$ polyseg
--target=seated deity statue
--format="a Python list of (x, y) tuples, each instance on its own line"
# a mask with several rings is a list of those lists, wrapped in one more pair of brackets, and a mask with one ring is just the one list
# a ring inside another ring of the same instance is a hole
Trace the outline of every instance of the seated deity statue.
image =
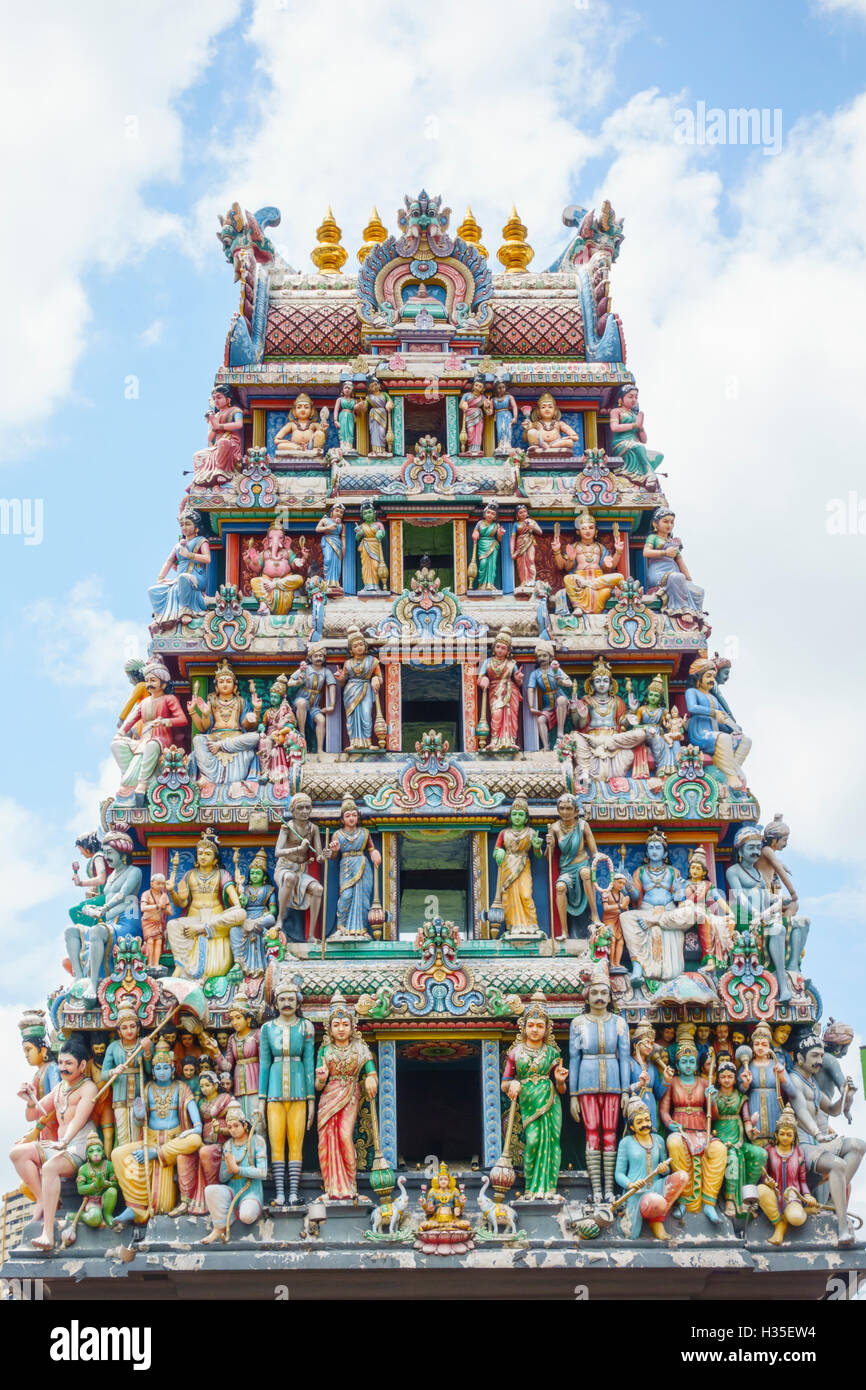
[(627, 705), (618, 695), (618, 684), (604, 658), (600, 657), (594, 664), (591, 675), (584, 682), (584, 697), (573, 704), (573, 719), (577, 731), (574, 736), (574, 752), (575, 770), (584, 781), (608, 782), (614, 790), (628, 789), (625, 779), (630, 776), (637, 748), (646, 742), (648, 731), (643, 727), (634, 728), (629, 725)]
[(301, 392), (297, 397), (285, 423), (275, 436), (275, 455), (281, 457), (302, 454), (319, 454), (324, 449), (329, 413), (327, 406), (320, 411), (316, 410), (307, 392)]
[(283, 615), (292, 611), (295, 593), (303, 586), (305, 569), (309, 561), (306, 538), (301, 536), (298, 543), (298, 554), (294, 551), (291, 540), (281, 525), (276, 524), (269, 528), (261, 550), (256, 546), (254, 538), (249, 541), (244, 551), (244, 558), (248, 567), (259, 572), (250, 581), (251, 592), (259, 601), (259, 614)]
[(562, 420), (562, 415), (552, 394), (546, 391), (540, 397), (523, 426), (524, 437), (530, 450), (542, 453), (560, 453), (573, 454), (575, 445), (579, 443), (579, 436), (573, 428)]
[(198, 776), (204, 795), (212, 794), (216, 787), (227, 787), (230, 798), (255, 793), (256, 787), (250, 780), (259, 744), (258, 726), (262, 705), (261, 697), (252, 688), (249, 701), (245, 701), (239, 691), (237, 679), (229, 663), (224, 659), (217, 668), (215, 675), (215, 689), (206, 700), (196, 693), (187, 706), (194, 727), (198, 732), (193, 736), (189, 767), (190, 773)]
[(179, 855), (174, 853), (171, 863), (171, 873), (166, 885), (170, 898), (183, 915), (167, 921), (166, 932), (175, 963), (174, 974), (191, 980), (205, 980), (226, 975), (233, 965), (232, 929), (243, 929), (247, 917), (236, 884), (220, 864), (218, 840), (212, 832), (205, 832), (197, 844), (195, 865), (177, 881)]

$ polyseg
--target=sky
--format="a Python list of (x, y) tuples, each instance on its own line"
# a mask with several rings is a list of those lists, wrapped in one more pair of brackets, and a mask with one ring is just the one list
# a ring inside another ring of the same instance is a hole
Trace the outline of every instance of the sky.
[[(205, 441), (203, 414), (238, 294), (214, 233), (229, 204), (281, 207), (282, 225), (270, 234), (291, 266), (309, 269), (316, 228), (330, 204), (352, 263), (373, 204), (392, 231), (405, 193), (441, 192), (457, 223), (470, 202), (492, 254), (515, 203), (542, 270), (569, 241), (561, 209), (611, 199), (627, 235), (611, 281), (653, 446), (665, 452), (666, 487), (693, 576), (705, 587), (714, 629), (710, 645), (734, 659), (728, 699), (754, 741), (748, 772), (765, 820), (780, 809), (793, 829), (786, 859), (813, 927), (806, 960), (830, 1013), (866, 1035), (866, 864), (861, 841), (866, 742), (858, 733), (866, 664), (861, 634), (866, 568), (866, 500), (862, 471), (866, 210), (866, 0), (613, 4), (598, 0), (489, 0), (410, 7), (386, 0), (320, 10), (289, 0), (146, 0), (134, 7), (45, 0), (37, 25), (6, 24), (0, 68), (5, 215), (2, 225), (4, 427), (0, 439), (0, 498), (22, 503), (31, 525), (15, 529), (13, 508), (0, 508), (0, 575), (7, 598), (1, 633), (3, 764), (0, 798), (0, 1056), (7, 1082), (0, 1100), (0, 1153), (22, 1128), (11, 1080), (25, 1075), (16, 1020), (58, 982), (75, 837), (97, 825), (97, 803), (116, 786), (108, 747), (127, 688), (122, 662), (145, 645), (148, 587), (173, 543), (182, 472)], [(727, 113), (743, 106), (763, 115), (751, 140)]]

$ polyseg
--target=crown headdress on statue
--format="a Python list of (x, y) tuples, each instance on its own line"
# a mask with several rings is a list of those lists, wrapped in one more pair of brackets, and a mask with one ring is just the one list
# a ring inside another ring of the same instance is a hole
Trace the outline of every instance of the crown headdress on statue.
[(216, 666), (213, 679), (217, 680), (221, 675), (229, 675), (237, 686), (237, 678), (234, 669), (229, 661), (224, 657)]
[(356, 1019), (354, 1011), (348, 1003), (341, 991), (337, 990), (332, 995), (327, 1017), (327, 1031), (330, 1032), (330, 1027), (333, 1021), (338, 1018), (346, 1018), (350, 1023), (354, 1032)]
[(212, 827), (206, 827), (202, 833), (197, 844), (197, 849), (207, 846), (212, 847), (218, 857), (220, 849), (220, 844), (218, 836)]
[(790, 1104), (786, 1104), (780, 1112), (775, 1128), (775, 1134), (777, 1134), (779, 1129), (784, 1126), (790, 1127), (794, 1132), (794, 1139), (795, 1145), (798, 1141), (799, 1135), (796, 1115), (795, 1112)]
[(607, 675), (611, 681), (611, 693), (615, 696), (618, 692), (618, 681), (614, 678), (612, 669), (603, 656), (599, 656), (594, 663), (591, 671), (584, 681), (584, 689), (586, 696), (594, 695), (593, 680), (598, 675)]
[(546, 1034), (545, 1041), (551, 1041), (553, 1025), (547, 1005), (546, 995), (539, 989), (532, 994), (518, 1022), (518, 1032), (521, 1038), (525, 1038), (525, 1029), (528, 1022), (534, 1019), (542, 1020), (546, 1026)]
[(265, 848), (260, 848), (253, 858), (250, 864), (250, 871), (257, 868), (262, 869), (267, 873), (267, 854)]

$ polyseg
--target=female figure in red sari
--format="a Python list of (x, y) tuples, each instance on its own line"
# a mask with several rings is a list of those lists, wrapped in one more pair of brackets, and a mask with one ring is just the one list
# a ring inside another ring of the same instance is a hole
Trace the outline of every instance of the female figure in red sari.
[(198, 1079), (200, 1088), (199, 1110), (202, 1122), (202, 1146), (193, 1157), (197, 1160), (198, 1170), (195, 1194), (189, 1210), (192, 1215), (206, 1215), (207, 1209), (204, 1198), (205, 1186), (219, 1182), (219, 1170), (223, 1144), (230, 1137), (224, 1115), (234, 1100), (232, 1096), (220, 1091), (217, 1074), (209, 1069), (201, 1072)]
[(493, 656), (485, 661), (480, 668), (478, 684), (481, 690), (489, 694), (490, 751), (516, 748), (523, 673), (511, 655), (511, 634), (508, 628), (502, 628), (494, 643)]
[(357, 1194), (356, 1156), (354, 1134), (361, 1095), (361, 1076), (367, 1097), (374, 1102), (378, 1088), (378, 1078), (370, 1050), (357, 1034), (354, 1014), (341, 994), (335, 993), (326, 1024), (326, 1038), (319, 1051), (315, 1073), (315, 1089), (322, 1092), (318, 1110), (318, 1156), (325, 1190), (329, 1200), (352, 1200)]
[(228, 482), (236, 468), (240, 467), (243, 451), (243, 413), (235, 404), (228, 389), (217, 387), (212, 394), (213, 408), (206, 416), (209, 428), (208, 437), (209, 447), (193, 455), (193, 487), (211, 487), (220, 486)]

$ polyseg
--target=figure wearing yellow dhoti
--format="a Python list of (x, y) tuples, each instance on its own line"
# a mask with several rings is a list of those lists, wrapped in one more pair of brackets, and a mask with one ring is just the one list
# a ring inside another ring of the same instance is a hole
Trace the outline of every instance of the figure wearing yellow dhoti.
[[(146, 1085), (144, 1097), (147, 1110), (147, 1122), (142, 1138), (114, 1148), (112, 1162), (127, 1208), (114, 1219), (122, 1223), (133, 1219), (138, 1225), (146, 1222), (152, 1214), (182, 1214), (196, 1191), (197, 1162), (191, 1157), (202, 1145), (202, 1124), (197, 1105), (186, 1083), (172, 1080), (173, 1064), (171, 1055), (166, 1048), (158, 1047), (153, 1060), (153, 1080)], [(181, 1203), (176, 1204), (177, 1185), (180, 1185)]]
[(512, 804), (509, 827), (499, 834), (494, 851), (494, 858), (498, 865), (496, 900), (502, 904), (505, 912), (505, 923), (508, 930), (520, 929), (538, 932), (539, 928), (536, 910), (532, 895), (531, 854), (541, 855), (542, 849), (541, 837), (528, 824), (528, 805), (525, 798), (520, 795)]
[(674, 1170), (688, 1175), (689, 1181), (682, 1194), (682, 1202), (689, 1211), (703, 1211), (714, 1225), (720, 1220), (715, 1205), (725, 1172), (727, 1157), (727, 1146), (716, 1138), (707, 1139), (707, 1082), (701, 1077), (696, 1077), (697, 1052), (693, 1044), (684, 1041), (677, 1049), (678, 1074), (663, 1096), (659, 1108), (661, 1119), (670, 1131), (667, 1141), (668, 1153)]

